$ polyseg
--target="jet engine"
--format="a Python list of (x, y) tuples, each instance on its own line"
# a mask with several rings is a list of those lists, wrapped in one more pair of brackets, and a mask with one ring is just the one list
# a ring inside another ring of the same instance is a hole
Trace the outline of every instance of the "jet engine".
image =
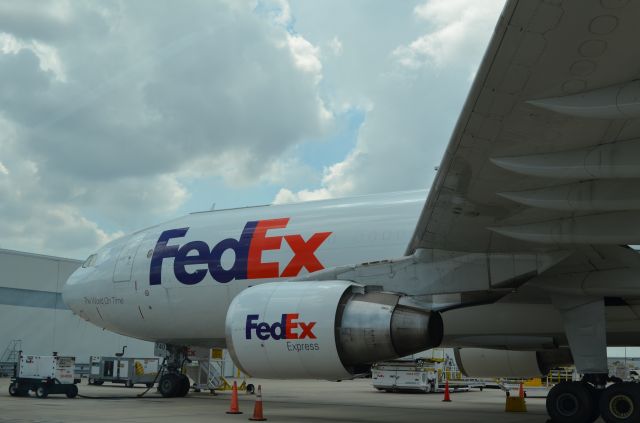
[(438, 346), (443, 337), (443, 325), (440, 315), (412, 305), (408, 298), (398, 294), (371, 290), (366, 287), (344, 281), (321, 281), (317, 282), (277, 282), (258, 285), (242, 291), (231, 303), (226, 318), (226, 342), (235, 363), (246, 373), (254, 377), (270, 378), (343, 379), (367, 372), (371, 363), (404, 356)]
[(455, 348), (454, 352), (457, 365), (463, 374), (469, 377), (484, 378), (504, 377), (521, 378), (545, 376), (553, 368), (561, 366), (568, 366), (574, 363), (570, 351), (566, 349), (535, 351), (523, 351), (501, 350), (474, 348)]

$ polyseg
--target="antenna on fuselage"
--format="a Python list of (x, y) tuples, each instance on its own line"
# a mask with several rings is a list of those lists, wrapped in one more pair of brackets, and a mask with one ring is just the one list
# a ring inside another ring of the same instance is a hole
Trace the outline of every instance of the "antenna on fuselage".
[(214, 211), (216, 206), (216, 205), (215, 201), (214, 204), (213, 202), (210, 208), (209, 211)]

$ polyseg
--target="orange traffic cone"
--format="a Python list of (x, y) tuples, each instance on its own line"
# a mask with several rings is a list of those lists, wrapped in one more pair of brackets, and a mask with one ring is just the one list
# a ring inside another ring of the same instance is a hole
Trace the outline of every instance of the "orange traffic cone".
[(449, 386), (449, 382), (447, 378), (446, 380), (445, 385), (444, 397), (443, 402), (451, 402)]
[(242, 413), (239, 409), (237, 383), (238, 382), (234, 381), (233, 385), (231, 401), (231, 405), (229, 411), (226, 412), (226, 414), (242, 414)]
[(519, 393), (518, 397), (514, 397), (507, 395), (505, 409), (506, 412), (525, 412), (527, 411), (525, 399), (525, 394), (524, 389), (522, 381), (519, 386)]
[(525, 398), (525, 394), (524, 389), (522, 381), (519, 386), (519, 397), (521, 398)]
[(254, 421), (265, 421), (268, 420), (264, 417), (263, 412), (263, 406), (261, 392), (261, 385), (258, 385), (257, 393), (256, 398), (253, 415), (249, 420)]

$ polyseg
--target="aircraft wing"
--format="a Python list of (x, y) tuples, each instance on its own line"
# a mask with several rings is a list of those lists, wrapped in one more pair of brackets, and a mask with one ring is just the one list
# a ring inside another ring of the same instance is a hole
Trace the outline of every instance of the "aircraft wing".
[(560, 1), (512, 0), (506, 4), (455, 128), (408, 249), (408, 255), (422, 249), (474, 252), (535, 251), (557, 249), (559, 245), (572, 245), (579, 248), (640, 243), (640, 185), (636, 178), (640, 177), (640, 80), (640, 53), (636, 47), (640, 36), (640, 3), (626, 0), (572, 0)]

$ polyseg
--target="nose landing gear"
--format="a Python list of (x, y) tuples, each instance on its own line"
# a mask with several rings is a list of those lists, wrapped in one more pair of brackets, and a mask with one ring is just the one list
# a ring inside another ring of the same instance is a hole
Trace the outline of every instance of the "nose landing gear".
[(163, 351), (166, 358), (167, 366), (158, 383), (158, 390), (164, 398), (175, 397), (183, 397), (188, 394), (190, 387), (190, 381), (188, 377), (182, 373), (182, 369), (185, 362), (189, 361), (187, 354), (188, 347), (163, 344), (164, 347), (159, 349)]
[(158, 386), (159, 391), (163, 397), (183, 397), (187, 395), (190, 387), (190, 383), (188, 378), (186, 375), (177, 373), (165, 373), (160, 379)]

